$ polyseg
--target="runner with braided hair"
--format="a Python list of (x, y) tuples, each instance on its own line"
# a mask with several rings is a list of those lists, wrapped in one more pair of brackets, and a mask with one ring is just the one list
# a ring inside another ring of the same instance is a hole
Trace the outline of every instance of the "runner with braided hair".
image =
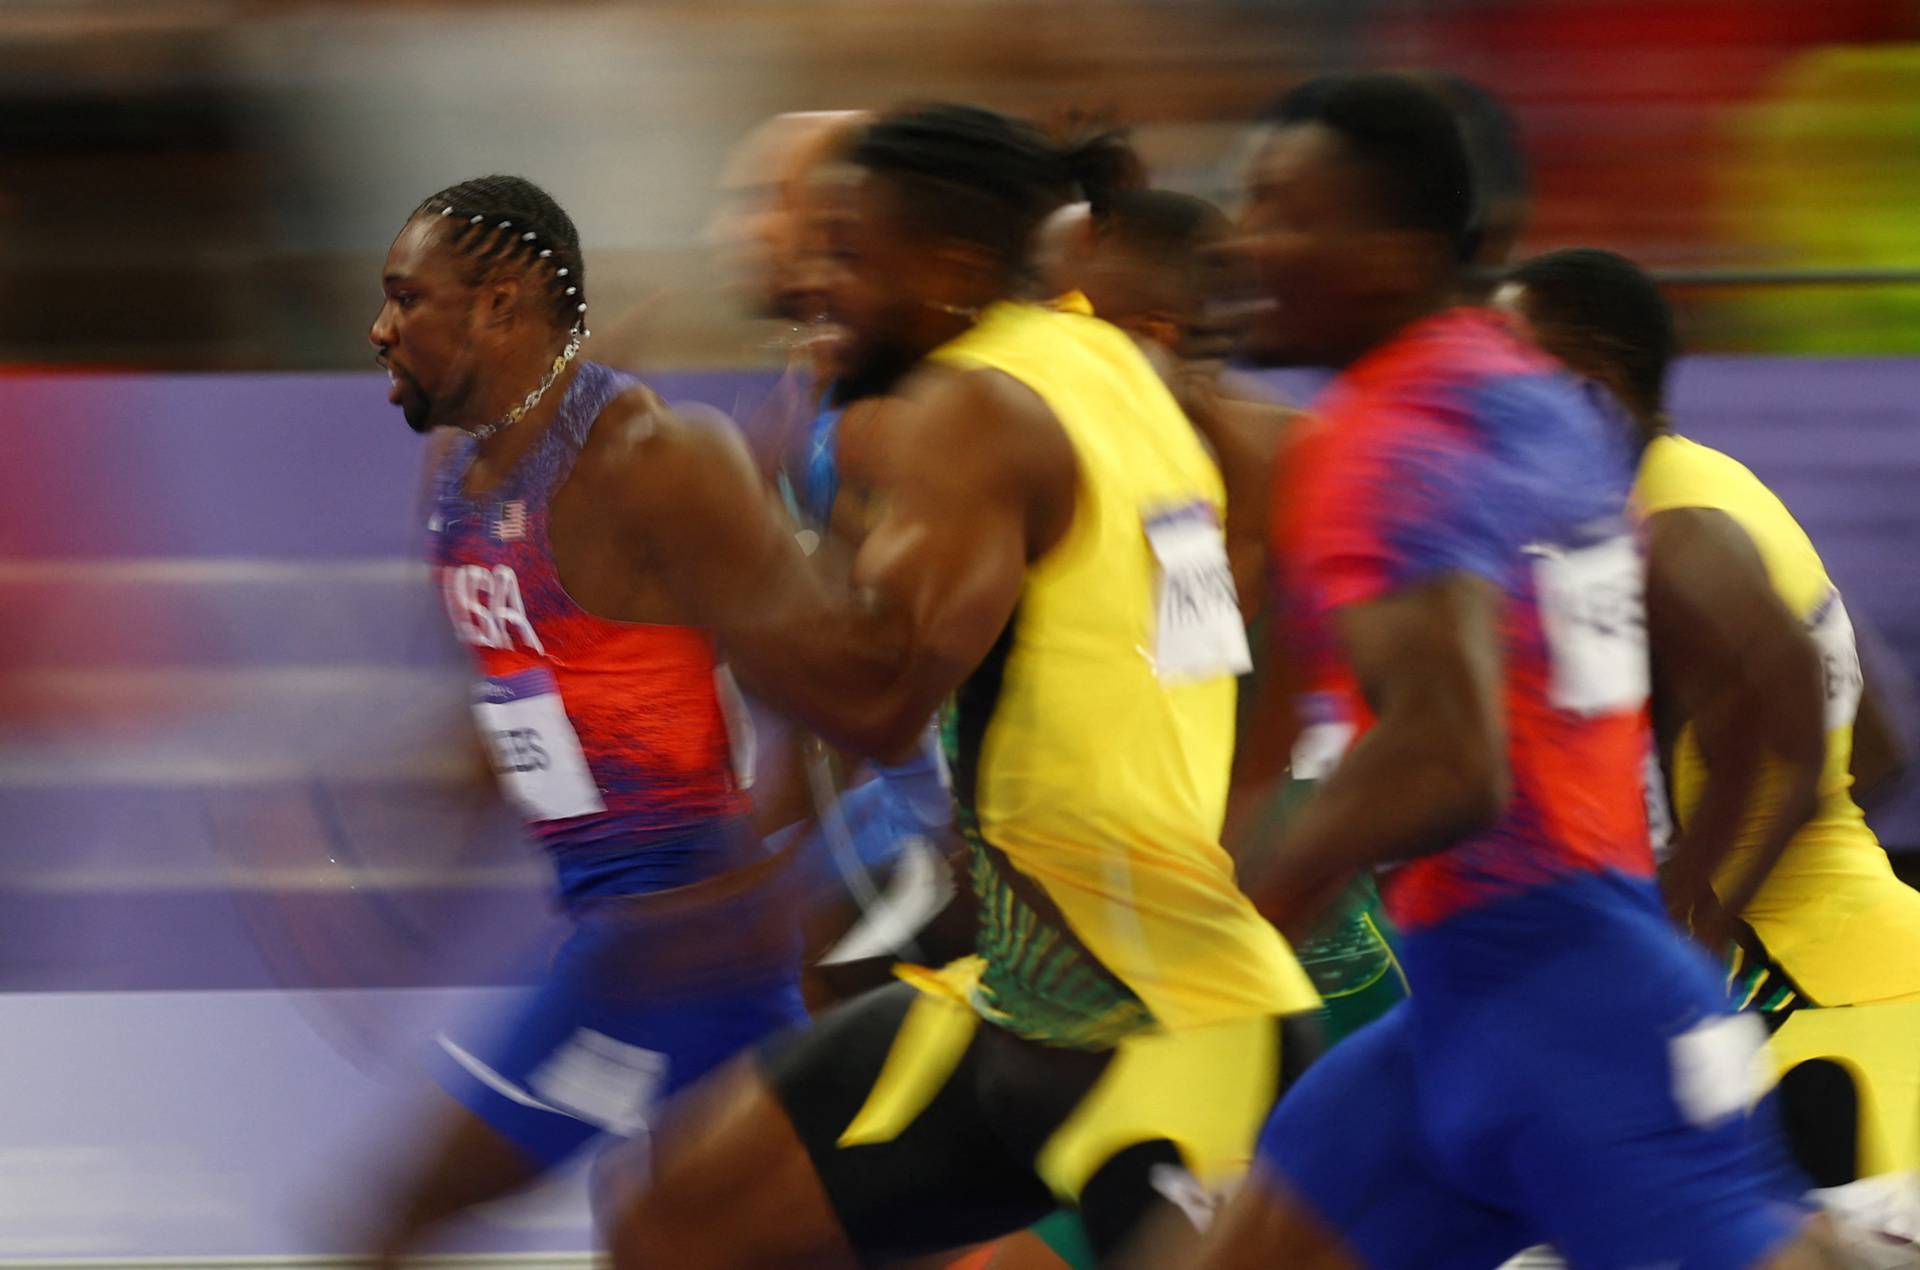
[(459, 1103), (435, 1130), (375, 1248), (377, 1265), (395, 1266), (456, 1214), (515, 1191), (596, 1141), (642, 1132), (656, 1102), (775, 1028), (802, 1019), (791, 913), (775, 901), (778, 864), (747, 825), (749, 750), (709, 623), (696, 620), (697, 558), (719, 523), (763, 511), (753, 480), (727, 497), (686, 497), (704, 472), (752, 470), (731, 431), (676, 419), (639, 380), (578, 356), (590, 334), (581, 243), (571, 219), (547, 193), (521, 177), (491, 176), (449, 187), (421, 202), (392, 244), (370, 338), (410, 428), (431, 434), (428, 527), (437, 582), (455, 631), (478, 663), (473, 709), (502, 786), (550, 857), (572, 933), (519, 1017), (497, 1038), (442, 1035), (446, 1087)]
[[(663, 1124), (648, 1183), (614, 1198), (616, 1267), (886, 1264), (1011, 1233), (1067, 1203), (1082, 1212), (1097, 1255), (1113, 1259), (1152, 1213), (1203, 1215), (1210, 1187), (1248, 1162), (1256, 1123), (1310, 1050), (1292, 1019), (1318, 1001), (1278, 934), (1252, 910), (1218, 841), (1232, 757), (1235, 679), (1248, 654), (1220, 528), (1221, 478), (1165, 384), (1129, 336), (1106, 322), (1021, 301), (1032, 234), (1071, 179), (1057, 149), (1034, 127), (978, 108), (937, 104), (890, 113), (862, 132), (827, 220), (829, 316), (845, 329), (847, 366), (889, 396), (899, 427), (882, 510), (853, 563), (859, 595), (824, 607), (794, 603), (773, 564), (743, 579), (773, 593), (770, 624), (810, 645), (781, 668), (721, 640), (757, 690), (782, 692), (802, 722), (869, 755), (909, 742), (943, 700), (955, 699), (955, 785), (979, 915), (973, 957), (915, 970), (719, 1073)], [(885, 649), (898, 660), (848, 689), (844, 666), (869, 665)]]

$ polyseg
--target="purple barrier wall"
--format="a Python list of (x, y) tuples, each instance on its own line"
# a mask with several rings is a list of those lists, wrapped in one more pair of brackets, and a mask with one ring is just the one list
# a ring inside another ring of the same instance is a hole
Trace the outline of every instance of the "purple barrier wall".
[[(265, 986), (316, 957), (333, 969), (295, 981), (317, 985), (488, 979), (503, 959), (402, 957), (367, 934), (390, 926), (395, 941), (441, 948), (468, 902), (487, 905), (499, 945), (540, 935), (539, 873), (505, 816), (474, 792), (461, 663), (416, 561), (419, 439), (404, 427), (375, 374), (22, 377), (0, 380), (13, 456), (0, 491), (0, 677), (0, 819), (8, 846), (0, 879), (0, 933), (16, 955), (0, 958), (0, 983), (42, 987)], [(1783, 495), (1818, 540), (1858, 619), (1891, 651), (1890, 670), (1920, 668), (1920, 595), (1908, 557), (1920, 534), (1920, 441), (1910, 403), (1920, 397), (1920, 362), (1697, 358), (1680, 369), (1674, 405), (1682, 428), (1745, 459)], [(654, 383), (671, 400), (699, 400), (754, 419), (773, 383), (766, 373), (659, 375)], [(1920, 797), (1910, 794), (1875, 817), (1892, 848), (1920, 847)], [(1310, 394), (1313, 379), (1273, 376), (1277, 391)], [(532, 914), (517, 927), (500, 913)]]
[[(555, 934), (541, 865), (480, 781), (464, 707), (465, 668), (416, 562), (418, 441), (384, 402), (384, 380), (372, 375), (28, 377), (0, 379), (9, 451), (0, 486), (0, 1079), (19, 1096), (0, 1101), (0, 1262), (51, 1257), (311, 1255), (351, 1251), (382, 1172), (413, 1147), (393, 1127), (412, 1124), (426, 1099), (419, 1061), (441, 1021), (464, 1010), (491, 1013)], [(1920, 362), (1696, 360), (1680, 371), (1675, 413), (1683, 429), (1744, 458), (1786, 498), (1819, 542), (1857, 617), (1883, 638), (1891, 668), (1920, 669), (1920, 597), (1909, 556), (1920, 539), (1920, 442), (1910, 403), (1920, 398)], [(481, 1215), (456, 1241), (474, 1249), (579, 1251), (592, 1240), (579, 1176), (538, 1197)], [(772, 385), (765, 374), (659, 376), (661, 392), (752, 418)], [(1876, 817), (1891, 846), (1920, 846), (1920, 799), (1910, 797)], [(1278, 390), (1306, 396), (1314, 380), (1273, 378)]]

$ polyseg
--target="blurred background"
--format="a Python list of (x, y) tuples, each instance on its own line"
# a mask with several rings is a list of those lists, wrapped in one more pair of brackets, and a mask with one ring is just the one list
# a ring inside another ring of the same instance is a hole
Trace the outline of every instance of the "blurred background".
[[(965, 98), (1052, 122), (1091, 116), (1131, 125), (1158, 183), (1232, 202), (1247, 119), (1303, 75), (1356, 65), (1444, 67), (1492, 88), (1518, 118), (1534, 202), (1520, 254), (1576, 243), (1611, 247), (1671, 271), (1691, 358), (1676, 387), (1678, 425), (1753, 465), (1808, 525), (1862, 625), (1875, 673), (1898, 686), (1920, 669), (1920, 506), (1920, 0), (662, 0), (586, 3), (11, 0), (0, 8), (0, 850), (0, 1259), (317, 1256), (349, 1246), (365, 1190), (392, 1161), (391, 1134), (427, 1097), (417, 1058), (444, 1017), (489, 1007), (552, 936), (540, 863), (478, 781), (460, 661), (419, 564), (418, 443), (389, 408), (365, 338), (387, 241), (424, 194), (485, 171), (521, 172), (551, 189), (581, 226), (594, 297), (592, 357), (649, 372), (667, 396), (751, 415), (777, 372), (777, 345), (718, 282), (710, 235), (728, 150), (777, 111), (882, 106), (906, 98)], [(578, 1252), (589, 1245), (578, 1179), (475, 1223), (470, 1250)], [(1910, 793), (1875, 812), (1891, 850), (1920, 851), (1920, 804)]]

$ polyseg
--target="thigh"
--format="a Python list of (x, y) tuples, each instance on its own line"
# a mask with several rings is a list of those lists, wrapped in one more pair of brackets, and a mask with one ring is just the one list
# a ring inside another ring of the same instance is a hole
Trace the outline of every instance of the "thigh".
[(859, 1264), (794, 1126), (754, 1060), (742, 1057), (670, 1102), (654, 1139), (651, 1159), (635, 1149), (612, 1154), (599, 1179), (598, 1198), (613, 1270), (736, 1270), (743, 1266), (777, 1265), (802, 1270), (847, 1270)]
[(1837, 1008), (1796, 1010), (1776, 1029), (1768, 1045), (1776, 1067), (1784, 1073), (1819, 1060), (1831, 1075), (1844, 1075), (1848, 1088), (1835, 1097), (1813, 1089), (1814, 1117), (1830, 1123), (1849, 1108), (1857, 1114), (1847, 1122), (1857, 1149), (1833, 1171), (1865, 1177), (1920, 1168), (1920, 1003), (1888, 1002)]
[(1228, 1202), (1203, 1239), (1201, 1247), (1191, 1263), (1193, 1270), (1324, 1270), (1368, 1270), (1359, 1253), (1310, 1206), (1292, 1192), (1285, 1180), (1262, 1164)]
[(998, 1039), (965, 1005), (897, 984), (866, 995), (833, 1012), (807, 1033), (769, 1046), (761, 1052), (762, 1070), (820, 1178), (820, 1184), (851, 1245), (864, 1263), (875, 1264), (977, 1243), (1027, 1226), (1054, 1209), (1055, 1200), (1033, 1171), (1032, 1159), (1010, 1143), (979, 1097), (985, 1047)]
[(441, 1036), (443, 1085), (467, 1109), (546, 1168), (603, 1136), (628, 1137), (644, 1129), (661, 1099), (698, 1079), (745, 1048), (805, 1019), (794, 976), (768, 972), (725, 985), (716, 980), (700, 993), (641, 993), (619, 986), (608, 972), (610, 938), (601, 923), (585, 923), (563, 947), (545, 978), (501, 1031), (478, 1043), (461, 1032)]
[(1245, 1175), (1262, 1125), (1276, 1099), (1319, 1052), (1318, 1021), (1310, 1015), (1245, 1019), (1178, 1032), (1151, 1034), (1123, 1041), (1039, 1149), (1039, 1168), (1057, 1194), (1077, 1199), (1092, 1248), (1103, 1260), (1132, 1242), (1138, 1230), (1151, 1224), (1165, 1260), (1183, 1259), (1183, 1248), (1209, 1220), (1219, 1193)]
[[(1235, 1202), (1241, 1208), (1269, 1201), (1284, 1211), (1272, 1218), (1243, 1212), (1238, 1243), (1275, 1228), (1307, 1242), (1302, 1255), (1330, 1239), (1355, 1264), (1379, 1270), (1485, 1270), (1533, 1243), (1527, 1223), (1513, 1211), (1484, 1202), (1456, 1187), (1444, 1165), (1427, 1149), (1426, 1111), (1414, 1066), (1419, 1057), (1409, 1005), (1404, 1002), (1321, 1057), (1277, 1106), (1261, 1136), (1255, 1180)], [(1293, 1250), (1276, 1246), (1268, 1251), (1277, 1261)]]
[[(1705, 958), (1665, 930), (1628, 926), (1611, 933), (1595, 953), (1585, 993), (1569, 994), (1562, 979), (1536, 978), (1511, 990), (1495, 1025), (1447, 1047), (1457, 1073), (1478, 1051), (1482, 1058), (1478, 1103), (1453, 1103), (1457, 1114), (1500, 1126), (1499, 1165), (1481, 1172), (1482, 1181), (1500, 1187), (1572, 1264), (1599, 1269), (1671, 1263), (1704, 1270), (1747, 1270), (1788, 1244), (1805, 1218), (1797, 1198), (1806, 1186), (1787, 1158), (1774, 1107), (1758, 1099), (1765, 1032), (1757, 1017), (1729, 1014)], [(1513, 1070), (1520, 1061), (1532, 1062), (1531, 1079)]]
[(664, 1087), (668, 1062), (656, 1047), (635, 1041), (639, 1020), (610, 1011), (586, 983), (559, 967), (526, 996), (516, 1011), (490, 1035), (473, 1026), (456, 1026), (437, 1037), (442, 1056), (435, 1074), (446, 1091), (489, 1128), (513, 1144), (543, 1170), (557, 1165), (581, 1148), (607, 1135), (626, 1136), (638, 1130)]

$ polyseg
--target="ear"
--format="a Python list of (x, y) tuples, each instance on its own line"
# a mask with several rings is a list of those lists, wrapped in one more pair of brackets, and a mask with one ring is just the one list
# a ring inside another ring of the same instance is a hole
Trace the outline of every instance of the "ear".
[(981, 298), (998, 290), (1000, 265), (991, 252), (976, 244), (954, 239), (943, 239), (934, 245), (928, 256), (935, 298), (958, 307), (970, 307), (978, 304)]
[(509, 330), (518, 319), (520, 307), (525, 298), (526, 288), (522, 279), (514, 276), (501, 276), (484, 283), (480, 293), (480, 309), (483, 325), (491, 329)]

